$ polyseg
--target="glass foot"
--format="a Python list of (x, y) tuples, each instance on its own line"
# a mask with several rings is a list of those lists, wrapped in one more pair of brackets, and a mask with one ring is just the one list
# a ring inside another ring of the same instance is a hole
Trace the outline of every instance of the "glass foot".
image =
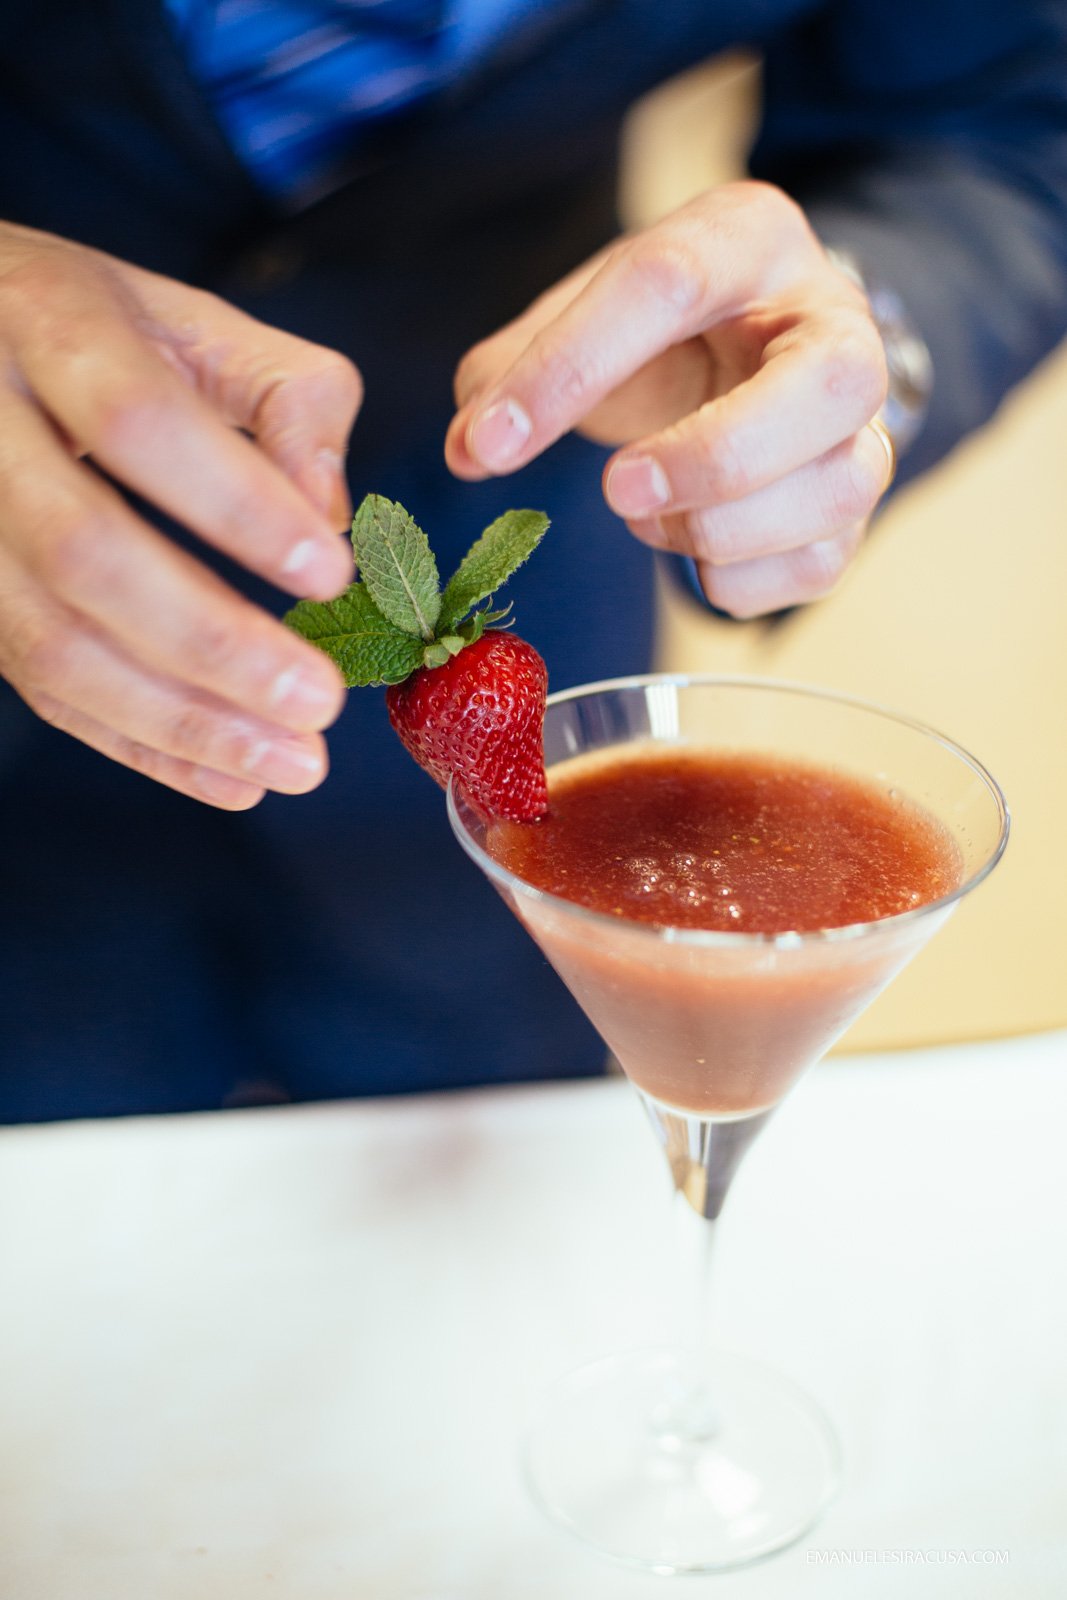
[(623, 1563), (665, 1575), (720, 1572), (756, 1562), (798, 1541), (814, 1524), (834, 1494), (839, 1478), (840, 1451), (832, 1428), (812, 1401), (788, 1380), (752, 1361), (724, 1352), (712, 1361), (714, 1392), (709, 1394), (684, 1351), (640, 1350), (599, 1360), (568, 1375), (551, 1389), (526, 1440), (524, 1466), (535, 1499), (550, 1518), (599, 1551)]

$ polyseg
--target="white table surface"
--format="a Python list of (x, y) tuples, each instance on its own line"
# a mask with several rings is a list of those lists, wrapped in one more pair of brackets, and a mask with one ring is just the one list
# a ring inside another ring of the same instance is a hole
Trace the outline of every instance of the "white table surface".
[[(628, 1600), (661, 1594), (672, 1582), (612, 1566), (555, 1531), (527, 1501), (517, 1467), (516, 1436), (539, 1385), (581, 1360), (658, 1335), (665, 1325), (669, 1216), (664, 1168), (635, 1097), (623, 1082), (599, 1082), (400, 1100), (0, 1131), (0, 1594), (7, 1600), (385, 1600)], [(846, 1483), (822, 1524), (793, 1551), (729, 1578), (672, 1580), (687, 1593), (771, 1600), (948, 1596), (1062, 1600), (1067, 1589), (1067, 1034), (900, 1055), (832, 1060), (809, 1073), (747, 1157), (725, 1215), (719, 1263), (722, 1340), (791, 1372), (823, 1400), (844, 1440)]]

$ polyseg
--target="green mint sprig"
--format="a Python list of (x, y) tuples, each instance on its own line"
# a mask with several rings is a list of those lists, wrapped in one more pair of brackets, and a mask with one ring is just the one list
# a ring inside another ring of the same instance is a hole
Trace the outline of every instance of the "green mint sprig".
[(510, 510), (495, 520), (475, 542), (441, 593), (437, 565), (425, 534), (403, 507), (379, 495), (368, 495), (353, 518), (352, 540), (360, 577), (331, 602), (301, 601), (286, 614), (284, 623), (334, 659), (348, 687), (386, 685), (401, 682), (420, 666), (439, 667), (508, 614), (491, 609), (492, 595), (532, 553), (548, 528), (548, 517), (532, 510)]

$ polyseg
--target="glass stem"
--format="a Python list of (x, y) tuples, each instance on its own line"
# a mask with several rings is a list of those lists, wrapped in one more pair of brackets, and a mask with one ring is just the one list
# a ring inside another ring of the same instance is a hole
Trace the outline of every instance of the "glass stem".
[(670, 1429), (681, 1442), (697, 1444), (711, 1438), (719, 1430), (715, 1399), (715, 1367), (712, 1338), (713, 1299), (713, 1265), (718, 1224), (695, 1211), (684, 1192), (678, 1189), (673, 1197), (678, 1293), (676, 1343), (684, 1363), (684, 1381)]
[(712, 1315), (712, 1262), (718, 1219), (739, 1163), (771, 1112), (760, 1112), (745, 1118), (715, 1120), (676, 1110), (642, 1094), (646, 1110), (665, 1150), (674, 1188), (677, 1281), (679, 1286), (679, 1324), (676, 1334), (683, 1376), (677, 1395), (658, 1412), (657, 1427), (663, 1447), (674, 1451), (706, 1442), (719, 1431), (715, 1402), (715, 1376), (711, 1337)]
[(676, 1191), (673, 1197), (677, 1266), (679, 1285), (677, 1342), (679, 1347), (699, 1356), (707, 1350), (711, 1336), (713, 1305), (713, 1261), (719, 1224), (696, 1213), (682, 1192)]

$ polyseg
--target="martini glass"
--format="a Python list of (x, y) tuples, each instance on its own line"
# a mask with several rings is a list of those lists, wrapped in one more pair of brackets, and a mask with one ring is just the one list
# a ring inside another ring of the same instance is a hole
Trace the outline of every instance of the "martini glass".
[(741, 1158), (803, 1068), (817, 1060), (993, 868), (1007, 843), (1008, 817), (1002, 794), (988, 772), (958, 745), (919, 724), (870, 704), (826, 692), (771, 681), (654, 675), (580, 687), (550, 697), (544, 723), (548, 776), (556, 764), (640, 747), (684, 747), (815, 763), (916, 803), (940, 822), (960, 853), (959, 883), (944, 897), (882, 920), (801, 933), (757, 934), (671, 928), (605, 915), (537, 889), (494, 860), (490, 826), (455, 784), (449, 791), (450, 822), (462, 846), (494, 884), (583, 1008), (636, 1088), (665, 1156), (676, 1195), (687, 1314), (677, 1348), (633, 1351), (590, 1364), (560, 1381), (548, 1396), (526, 1444), (526, 1469), (535, 1497), (553, 1519), (608, 1556), (660, 1574), (722, 1571), (752, 1563), (795, 1542), (813, 1525), (836, 1488), (839, 1466), (835, 1434), (813, 1401), (773, 1371), (712, 1347), (708, 1338), (711, 1247), (720, 1213)]

